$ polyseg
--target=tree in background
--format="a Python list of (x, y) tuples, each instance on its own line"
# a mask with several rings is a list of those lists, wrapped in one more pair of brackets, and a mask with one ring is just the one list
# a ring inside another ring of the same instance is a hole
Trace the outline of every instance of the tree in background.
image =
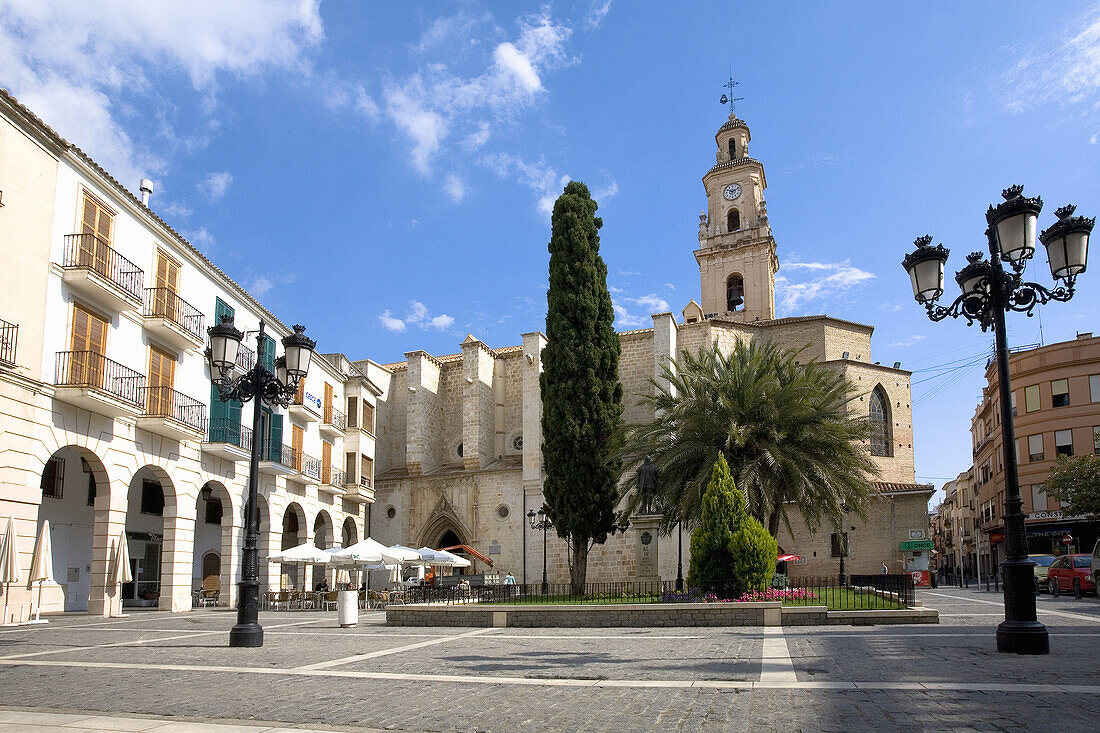
[(760, 522), (747, 514), (743, 495), (737, 488), (724, 457), (720, 452), (713, 464), (710, 481), (703, 495), (698, 527), (691, 534), (688, 586), (706, 591), (717, 586), (727, 597), (737, 597), (746, 591), (766, 589), (774, 572), (778, 547), (777, 543)]
[(540, 377), (545, 474), (544, 497), (556, 532), (570, 543), (570, 577), (573, 594), (583, 593), (589, 551), (594, 544), (602, 544), (616, 528), (617, 480), (622, 466), (615, 440), (621, 426), (622, 388), (618, 374), (620, 344), (613, 328), (614, 313), (606, 282), (607, 267), (599, 254), (599, 231), (603, 221), (595, 215), (598, 206), (583, 183), (572, 180), (555, 203), (552, 217), (547, 322), (547, 345), (542, 352), (543, 372)]
[(1061, 502), (1063, 511), (1068, 515), (1100, 515), (1100, 457), (1088, 454), (1074, 457), (1060, 456), (1050, 470), (1044, 485), (1044, 489), (1048, 496)]
[[(716, 343), (695, 353), (683, 351), (678, 365), (663, 364), (665, 386), (652, 379), (654, 392), (639, 397), (653, 409), (656, 417), (651, 423), (627, 428), (626, 444), (629, 456), (652, 455), (659, 471), (658, 505), (666, 508), (664, 530), (671, 531), (678, 516), (691, 525), (700, 519), (703, 492), (718, 454), (723, 455), (746, 500), (747, 509), (775, 538), (791, 507), (798, 509), (810, 531), (843, 523), (844, 506), (863, 518), (874, 489), (870, 481), (879, 473), (868, 452), (869, 426), (867, 418), (848, 410), (856, 388), (838, 372), (814, 361), (800, 363), (799, 351), (767, 343), (739, 341), (727, 354)], [(636, 481), (632, 475), (625, 484), (628, 491)], [(629, 511), (636, 502), (636, 491), (628, 503)]]

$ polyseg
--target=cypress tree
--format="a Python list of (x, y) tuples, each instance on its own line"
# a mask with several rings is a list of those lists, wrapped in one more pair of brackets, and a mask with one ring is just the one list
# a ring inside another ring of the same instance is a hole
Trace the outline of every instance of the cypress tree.
[(735, 597), (745, 591), (766, 589), (774, 570), (778, 547), (776, 542), (759, 521), (747, 514), (743, 493), (737, 489), (724, 455), (720, 452), (712, 468), (712, 476), (703, 495), (699, 524), (691, 534), (688, 585), (706, 591), (718, 585), (724, 594)]
[(622, 465), (613, 442), (621, 423), (623, 390), (618, 375), (620, 344), (613, 328), (614, 313), (606, 282), (607, 268), (599, 253), (599, 231), (603, 221), (595, 215), (598, 206), (583, 183), (572, 180), (555, 203), (552, 217), (547, 320), (547, 344), (542, 355), (544, 370), (540, 377), (543, 411), (542, 424), (545, 473), (544, 495), (549, 515), (558, 535), (570, 543), (570, 580), (573, 594), (583, 593), (589, 551), (594, 544), (602, 544), (616, 527), (617, 479)]

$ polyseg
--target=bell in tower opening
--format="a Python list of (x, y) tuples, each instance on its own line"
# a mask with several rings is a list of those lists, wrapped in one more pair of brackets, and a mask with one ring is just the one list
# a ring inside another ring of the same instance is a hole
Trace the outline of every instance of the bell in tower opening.
[(742, 276), (736, 273), (729, 276), (727, 283), (727, 306), (726, 310), (731, 312), (739, 310), (744, 303), (743, 292), (744, 285)]

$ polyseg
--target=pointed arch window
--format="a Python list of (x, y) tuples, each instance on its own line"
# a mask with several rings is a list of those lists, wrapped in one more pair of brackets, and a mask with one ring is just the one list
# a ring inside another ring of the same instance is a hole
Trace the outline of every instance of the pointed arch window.
[(880, 384), (872, 392), (870, 397), (869, 414), (871, 433), (871, 454), (877, 456), (891, 456), (892, 439), (890, 425), (891, 426), (888, 400)]
[(743, 309), (744, 305), (744, 284), (742, 275), (738, 273), (733, 273), (728, 277), (726, 285), (727, 303), (727, 311), (735, 311)]
[(727, 232), (735, 232), (741, 230), (741, 223), (739, 210), (733, 207), (727, 214)]

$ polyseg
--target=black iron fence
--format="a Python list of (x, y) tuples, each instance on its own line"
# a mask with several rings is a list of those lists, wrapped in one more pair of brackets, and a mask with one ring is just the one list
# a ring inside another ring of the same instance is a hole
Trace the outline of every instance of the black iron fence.
[(204, 315), (195, 307), (183, 299), (171, 289), (163, 287), (155, 287), (144, 289), (144, 303), (143, 316), (148, 317), (166, 318), (198, 341), (203, 339), (203, 331)]
[(106, 240), (93, 233), (65, 235), (65, 249), (62, 266), (66, 268), (83, 268), (90, 269), (124, 291), (126, 295), (136, 302), (140, 302), (142, 294), (143, 271), (112, 248)]
[(16, 355), (18, 331), (18, 325), (0, 319), (0, 363), (9, 366), (15, 366), (16, 362)]
[(246, 450), (252, 450), (252, 432), (250, 428), (242, 426), (238, 420), (227, 418), (215, 418), (210, 421), (209, 442), (214, 443), (228, 443)]
[(58, 352), (55, 375), (55, 385), (61, 387), (74, 387), (91, 388), (108, 394), (118, 399), (140, 408), (144, 403), (145, 376), (93, 351), (69, 351)]
[(461, 604), (478, 603), (503, 604), (592, 604), (645, 603), (682, 603), (778, 601), (787, 606), (825, 606), (832, 610), (896, 609), (911, 606), (914, 599), (914, 585), (909, 575), (849, 576), (843, 585), (838, 576), (808, 577), (779, 580), (766, 590), (746, 591), (741, 581), (733, 579), (708, 583), (701, 587), (677, 591), (675, 581), (586, 583), (583, 593), (574, 593), (570, 584), (549, 584), (544, 588), (541, 583), (514, 584), (428, 586), (413, 587), (404, 592), (407, 603)]
[(207, 410), (204, 404), (167, 386), (145, 387), (146, 399), (146, 415), (152, 417), (159, 417), (169, 419), (201, 432), (206, 433), (207, 417)]

